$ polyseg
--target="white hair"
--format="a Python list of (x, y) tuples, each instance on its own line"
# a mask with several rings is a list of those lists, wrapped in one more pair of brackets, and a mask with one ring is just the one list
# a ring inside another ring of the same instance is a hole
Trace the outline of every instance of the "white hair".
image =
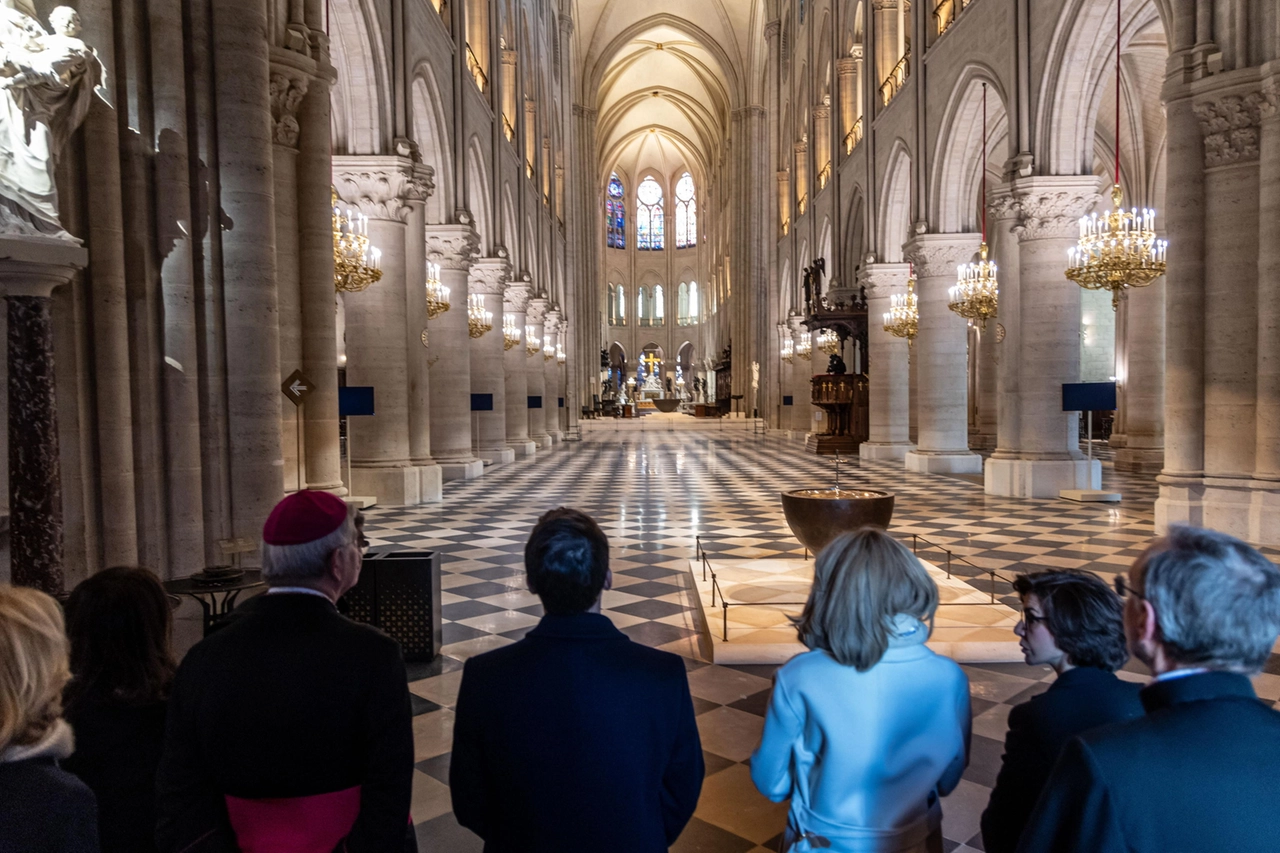
[(336, 530), (325, 536), (310, 542), (293, 545), (274, 545), (264, 542), (262, 546), (262, 575), (269, 585), (281, 585), (314, 583), (322, 578), (327, 571), (332, 554), (340, 548), (355, 542), (357, 537), (355, 521), (359, 508), (354, 504), (347, 504), (347, 518)]

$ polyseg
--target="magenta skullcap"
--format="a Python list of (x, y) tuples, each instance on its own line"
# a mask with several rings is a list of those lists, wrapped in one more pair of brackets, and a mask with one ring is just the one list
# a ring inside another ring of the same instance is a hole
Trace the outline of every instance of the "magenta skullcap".
[(264, 525), (263, 538), (267, 544), (281, 546), (305, 544), (322, 538), (338, 530), (347, 519), (348, 508), (345, 502), (331, 493), (312, 490), (301, 490), (284, 498), (273, 509)]

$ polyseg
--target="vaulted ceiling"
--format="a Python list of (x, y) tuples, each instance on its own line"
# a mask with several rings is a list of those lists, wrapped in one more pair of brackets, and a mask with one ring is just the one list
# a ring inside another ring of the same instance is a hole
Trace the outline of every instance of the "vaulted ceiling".
[(650, 169), (669, 175), (682, 166), (704, 180), (713, 169), (728, 132), (731, 110), (748, 102), (760, 102), (751, 81), (763, 75), (754, 67), (763, 61), (763, 0), (574, 0), (576, 55), (581, 58), (579, 102), (597, 108), (597, 151), (603, 179), (615, 169), (633, 178)]

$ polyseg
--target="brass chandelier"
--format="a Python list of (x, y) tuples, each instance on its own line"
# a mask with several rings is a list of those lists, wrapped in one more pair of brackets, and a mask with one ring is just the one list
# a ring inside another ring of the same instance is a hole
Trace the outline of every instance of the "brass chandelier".
[(1166, 272), (1167, 241), (1155, 238), (1155, 210), (1133, 208), (1127, 211), (1122, 207), (1123, 195), (1120, 180), (1120, 44), (1121, 30), (1120, 5), (1117, 1), (1115, 180), (1111, 195), (1114, 208), (1100, 217), (1096, 213), (1080, 219), (1080, 234), (1077, 246), (1069, 250), (1069, 266), (1065, 273), (1066, 277), (1086, 289), (1111, 291), (1113, 310), (1117, 309), (1121, 297), (1128, 289), (1147, 286)]
[(794, 342), (790, 335), (787, 335), (782, 338), (780, 354), (781, 360), (787, 364), (794, 364), (795, 348)]
[(563, 349), (562, 344), (558, 343), (556, 345), (555, 357), (558, 365), (564, 365), (567, 360), (567, 356)]
[(551, 342), (549, 337), (546, 339), (542, 350), (544, 361), (549, 361), (556, 357), (556, 348)]
[(831, 329), (823, 329), (818, 332), (818, 345), (821, 350), (829, 354), (834, 355), (838, 353), (840, 349), (840, 341), (837, 332)]
[(810, 336), (806, 334), (802, 336), (800, 341), (795, 346), (795, 355), (805, 361), (811, 361), (812, 343)]
[(896, 337), (906, 338), (909, 346), (912, 344), (918, 332), (918, 300), (914, 290), (916, 284), (913, 270), (908, 280), (906, 293), (891, 295), (890, 311), (884, 313), (884, 330)]
[(336, 188), (331, 188), (334, 270), (334, 283), (337, 291), (351, 293), (362, 292), (381, 279), (380, 261), (381, 251), (370, 245), (368, 235), (368, 217), (348, 209), (344, 215), (340, 207)]
[(525, 329), (526, 351), (526, 357), (531, 357), (538, 353), (541, 349), (541, 341), (539, 337), (534, 334), (534, 325), (526, 325)]
[(509, 351), (520, 343), (521, 339), (521, 333), (516, 321), (516, 317), (512, 314), (504, 314), (503, 323), (504, 345), (504, 350)]
[(468, 333), (471, 338), (478, 339), (494, 328), (492, 323), (493, 317), (492, 312), (485, 309), (484, 304), (484, 298), (482, 294), (471, 294), (468, 299)]
[(998, 309), (998, 291), (997, 268), (995, 262), (988, 260), (989, 250), (986, 240), (987, 232), (987, 202), (986, 195), (987, 173), (987, 86), (984, 82), (983, 88), (982, 177), (982, 240), (979, 251), (979, 261), (958, 266), (958, 283), (949, 289), (949, 307), (951, 311), (972, 321), (976, 319), (985, 331), (987, 320), (996, 316)]
[(433, 319), (450, 309), (450, 288), (442, 284), (440, 280), (440, 265), (433, 262), (427, 261), (426, 306), (428, 319)]

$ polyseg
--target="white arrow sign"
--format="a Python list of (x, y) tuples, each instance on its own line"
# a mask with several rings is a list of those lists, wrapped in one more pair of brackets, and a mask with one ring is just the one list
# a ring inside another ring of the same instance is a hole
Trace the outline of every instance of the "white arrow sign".
[(312, 393), (314, 385), (300, 370), (296, 370), (283, 381), (281, 388), (283, 394), (296, 406), (301, 406), (305, 399)]

